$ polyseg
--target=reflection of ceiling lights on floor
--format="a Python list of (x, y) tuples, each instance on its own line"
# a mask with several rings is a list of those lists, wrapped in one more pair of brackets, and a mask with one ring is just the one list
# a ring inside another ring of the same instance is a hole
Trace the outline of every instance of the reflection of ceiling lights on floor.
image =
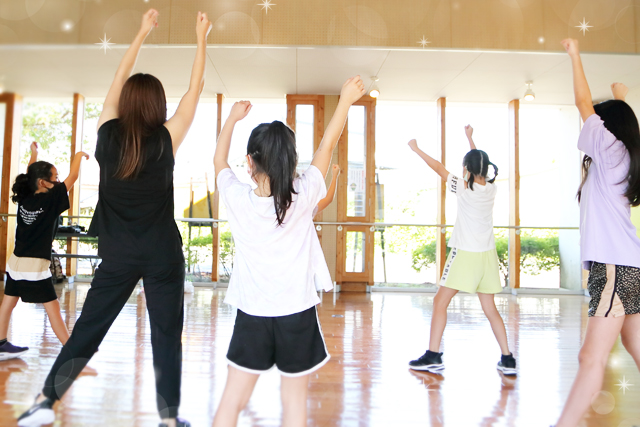
[(533, 82), (529, 81), (527, 83), (526, 81), (527, 89), (523, 97), (524, 100), (527, 101), (534, 101), (535, 99), (535, 94), (532, 89)]

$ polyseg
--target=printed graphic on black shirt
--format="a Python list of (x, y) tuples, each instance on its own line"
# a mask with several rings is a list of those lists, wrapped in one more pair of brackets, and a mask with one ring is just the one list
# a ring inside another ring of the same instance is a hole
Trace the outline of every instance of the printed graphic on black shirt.
[(42, 208), (39, 209), (35, 211), (29, 211), (22, 206), (20, 206), (19, 209), (19, 214), (23, 222), (27, 225), (31, 225), (38, 217), (38, 216), (44, 212)]

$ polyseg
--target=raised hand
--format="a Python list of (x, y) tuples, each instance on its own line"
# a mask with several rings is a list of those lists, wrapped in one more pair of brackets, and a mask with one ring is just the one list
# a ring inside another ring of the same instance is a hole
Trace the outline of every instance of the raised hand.
[(228, 120), (232, 120), (235, 122), (239, 121), (245, 118), (248, 114), (252, 108), (252, 104), (248, 101), (240, 101), (233, 104)]
[(346, 102), (350, 105), (359, 100), (365, 93), (365, 89), (364, 84), (362, 80), (359, 75), (347, 80), (344, 84), (341, 90), (340, 96), (340, 100), (344, 100)]
[(196, 25), (196, 34), (199, 41), (205, 41), (212, 27), (212, 24), (208, 18), (207, 13), (198, 12), (197, 16)]
[(569, 38), (565, 39), (561, 42), (562, 45), (570, 56), (574, 56), (579, 55), (579, 47), (578, 40)]
[(332, 164), (332, 176), (339, 176), (340, 172), (341, 172), (340, 167), (338, 164), (334, 164), (333, 166)]
[(152, 29), (158, 26), (157, 18), (160, 12), (154, 9), (150, 9), (143, 15), (142, 19), (140, 31), (146, 35), (150, 33)]
[(416, 151), (418, 147), (417, 144), (417, 140), (415, 139), (413, 139), (408, 142), (409, 147), (414, 151)]
[(37, 156), (38, 152), (38, 143), (34, 141), (35, 142), (32, 142), (30, 146), (30, 150), (32, 154)]
[(473, 134), (473, 127), (469, 125), (466, 125), (465, 128), (465, 133), (468, 139), (471, 139)]
[(622, 83), (620, 83), (616, 82), (611, 85), (611, 88), (614, 99), (618, 100), (622, 100), (624, 101), (629, 90), (627, 86)]
[(87, 152), (79, 151), (80, 152), (76, 153), (76, 156), (80, 156), (86, 159), (87, 161), (90, 157), (89, 154), (85, 153)]

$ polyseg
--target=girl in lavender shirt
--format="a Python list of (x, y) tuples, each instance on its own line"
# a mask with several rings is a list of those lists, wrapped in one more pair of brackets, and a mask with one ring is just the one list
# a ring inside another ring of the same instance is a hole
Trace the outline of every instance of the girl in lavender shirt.
[(577, 146), (585, 155), (583, 161), (583, 180), (578, 192), (580, 207), (581, 258), (584, 268), (589, 270), (588, 289), (591, 297), (586, 335), (579, 357), (579, 369), (568, 399), (556, 427), (575, 427), (588, 409), (594, 395), (600, 391), (609, 353), (620, 334), (623, 344), (640, 368), (640, 242), (630, 218), (630, 207), (640, 205), (640, 130), (636, 116), (624, 99), (628, 90), (623, 84), (613, 83), (612, 88), (614, 99), (593, 106), (590, 90), (585, 77), (576, 40), (566, 39), (562, 43), (572, 60), (575, 100), (584, 123)]

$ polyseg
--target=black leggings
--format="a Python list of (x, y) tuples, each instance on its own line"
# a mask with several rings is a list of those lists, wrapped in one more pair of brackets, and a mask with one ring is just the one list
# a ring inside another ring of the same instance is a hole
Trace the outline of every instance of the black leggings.
[(88, 293), (80, 316), (75, 324), (72, 334), (62, 349), (46, 379), (43, 394), (50, 399), (59, 400), (72, 384), (99, 346), (114, 321), (127, 301), (140, 278), (144, 279), (144, 287), (149, 315), (154, 369), (156, 376), (157, 406), (161, 418), (173, 418), (177, 417), (180, 400), (182, 350), (181, 337), (183, 328), (184, 272), (184, 263), (145, 266), (141, 266), (110, 261), (103, 261), (97, 270)]

